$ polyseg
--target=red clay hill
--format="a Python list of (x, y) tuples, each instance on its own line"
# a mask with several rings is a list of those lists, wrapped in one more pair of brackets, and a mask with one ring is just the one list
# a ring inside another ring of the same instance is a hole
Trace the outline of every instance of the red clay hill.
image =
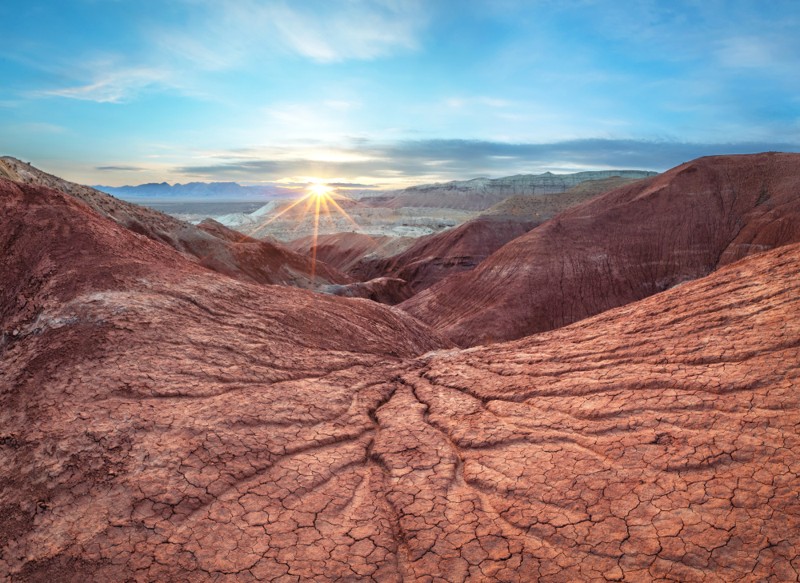
[(217, 228), (207, 225), (202, 229), (157, 211), (123, 201), (89, 187), (69, 182), (46, 173), (11, 157), (1, 157), (0, 162), (0, 177), (22, 184), (38, 185), (61, 191), (86, 203), (96, 211), (133, 231), (166, 244), (210, 269), (247, 281), (270, 284), (283, 284), (307, 287), (332, 283), (338, 284), (350, 282), (350, 278), (323, 264), (317, 264), (314, 282), (311, 277), (312, 269), (311, 260), (273, 241), (259, 241), (245, 237), (218, 224)]
[(499, 249), (471, 272), (450, 276), (399, 306), (463, 346), (515, 338), (559, 327), (608, 309), (634, 301), (708, 274), (738, 259), (800, 240), (800, 154), (769, 153), (756, 155), (709, 157), (684, 164), (659, 176), (625, 186), (570, 209)]

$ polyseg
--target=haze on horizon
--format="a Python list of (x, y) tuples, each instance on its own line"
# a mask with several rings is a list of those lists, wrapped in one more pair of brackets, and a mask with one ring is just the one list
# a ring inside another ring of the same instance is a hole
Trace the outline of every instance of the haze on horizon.
[(800, 4), (794, 1), (637, 1), (459, 0), (239, 1), (231, 3), (191, 0), (119, 2), (113, 0), (5, 1), (0, 6), (0, 76), (0, 154), (18, 157), (68, 179), (87, 184), (123, 185), (150, 182), (228, 181), (297, 184), (313, 180), (383, 186), (531, 172), (568, 172), (606, 168), (665, 169), (701, 155), (775, 150), (800, 151)]

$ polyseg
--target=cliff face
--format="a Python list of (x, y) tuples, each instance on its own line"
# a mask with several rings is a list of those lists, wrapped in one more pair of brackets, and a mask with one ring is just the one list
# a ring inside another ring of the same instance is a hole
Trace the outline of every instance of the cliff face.
[(301, 290), (248, 284), (205, 270), (174, 250), (130, 231), (65, 194), (0, 180), (0, 282), (0, 328), (0, 575), (15, 581), (239, 581), (371, 579), (381, 581), (427, 580), (444, 574), (451, 580), (777, 580), (793, 578), (800, 556), (800, 436), (800, 244), (751, 256), (694, 282), (559, 330), (514, 342), (458, 352), (404, 313), (366, 301), (327, 297)]
[(735, 259), (800, 240), (800, 154), (762, 154), (704, 158), (688, 163), (656, 177), (618, 189), (570, 209), (501, 248), (471, 272), (450, 276), (400, 305), (403, 309), (465, 346), (515, 338), (563, 326), (612, 307), (622, 305), (707, 274)]

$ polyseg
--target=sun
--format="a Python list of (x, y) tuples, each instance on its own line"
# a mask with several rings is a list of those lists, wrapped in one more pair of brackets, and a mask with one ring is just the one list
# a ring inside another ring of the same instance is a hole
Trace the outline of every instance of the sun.
[(315, 183), (308, 187), (308, 191), (310, 195), (318, 199), (326, 199), (331, 196), (331, 193), (335, 190), (329, 186), (325, 184), (319, 183)]
[(317, 251), (317, 245), (320, 221), (321, 216), (330, 218), (332, 210), (338, 213), (345, 218), (358, 229), (359, 227), (346, 211), (342, 207), (336, 200), (352, 200), (337, 192), (335, 188), (321, 182), (314, 182), (306, 187), (306, 193), (280, 212), (266, 220), (263, 224), (269, 224), (292, 209), (302, 204), (302, 214), (297, 223), (302, 222), (310, 211), (313, 217), (313, 239), (311, 251), (311, 280), (313, 281), (316, 275)]

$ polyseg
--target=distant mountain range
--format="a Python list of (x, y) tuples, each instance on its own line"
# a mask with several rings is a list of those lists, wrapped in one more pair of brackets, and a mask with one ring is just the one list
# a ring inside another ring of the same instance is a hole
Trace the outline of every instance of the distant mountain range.
[[(655, 172), (636, 170), (602, 170), (560, 175), (550, 173), (518, 175), (494, 179), (482, 177), (463, 181), (417, 185), (402, 190), (372, 191), (349, 194), (372, 206), (383, 206), (391, 208), (417, 207), (452, 208), (466, 210), (484, 210), (510, 196), (519, 195), (548, 194), (563, 192), (582, 182), (614, 177), (640, 179), (655, 176)], [(297, 196), (297, 190), (273, 185), (244, 186), (234, 182), (194, 182), (183, 184), (162, 182), (120, 187), (97, 185), (92, 188), (127, 200), (145, 202), (156, 199), (162, 201), (244, 201)]]
[(241, 201), (292, 196), (297, 195), (295, 190), (270, 185), (256, 186), (244, 186), (234, 182), (194, 182), (183, 184), (178, 183), (171, 185), (165, 181), (161, 183), (149, 183), (136, 186), (124, 186), (118, 187), (99, 185), (93, 187), (98, 190), (128, 200), (156, 199), (163, 200), (200, 200), (205, 201), (230, 200), (237, 200)]

